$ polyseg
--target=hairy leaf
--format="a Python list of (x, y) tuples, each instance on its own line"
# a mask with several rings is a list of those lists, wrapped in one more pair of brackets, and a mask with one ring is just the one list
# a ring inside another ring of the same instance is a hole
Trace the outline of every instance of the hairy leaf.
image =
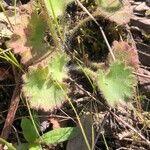
[(67, 73), (65, 67), (67, 59), (67, 56), (63, 54), (60, 54), (58, 53), (49, 64), (48, 67), (51, 74), (52, 79), (58, 81), (58, 82), (62, 82), (62, 81), (66, 76)]
[(47, 26), (46, 20), (45, 20), (44, 16), (41, 15), (43, 14), (39, 15), (35, 12), (34, 11), (31, 15), (31, 18), (30, 18), (28, 26), (26, 32), (28, 32), (27, 37), (27, 44), (29, 44), (29, 46), (33, 49), (31, 50), (36, 50), (36, 53), (45, 53), (46, 51), (46, 47), (45, 47), (43, 42), (44, 40), (45, 33)]
[[(30, 69), (29, 73), (27, 75), (24, 79), (25, 84), (24, 85), (23, 90), (26, 97), (28, 98), (30, 105), (32, 108), (41, 109), (46, 110), (44, 111), (52, 110), (56, 107), (62, 106), (61, 105), (65, 98), (65, 93), (56, 82), (55, 82), (50, 79), (48, 79), (48, 68), (38, 68), (34, 70)], [(66, 88), (65, 85), (61, 84), (61, 85), (64, 89), (66, 92)], [(47, 75), (46, 73), (47, 71)]]
[(120, 0), (97, 0), (98, 2), (98, 7), (99, 5), (98, 12), (99, 14), (104, 17), (114, 22), (115, 22), (120, 25), (125, 24), (129, 22), (132, 14), (132, 11), (131, 6), (128, 0), (123, 0), (125, 1), (120, 2)]
[(132, 69), (128, 67), (126, 67), (124, 63), (116, 62), (115, 62), (110, 66), (110, 70), (106, 73), (105, 73), (101, 70), (99, 70), (99, 72), (97, 80), (98, 86), (100, 90), (110, 106), (114, 106), (119, 103), (121, 103), (127, 100), (132, 97), (135, 89), (136, 81), (135, 77), (132, 74)]
[(24, 75), (23, 77), (24, 81), (23, 90), (25, 96), (28, 100), (32, 108), (41, 109), (46, 110), (44, 111), (52, 110), (57, 107), (60, 107), (62, 104), (64, 102), (67, 91), (67, 89), (66, 85), (62, 82), (64, 78), (65, 78), (67, 73), (65, 70), (66, 58), (64, 54), (57, 54), (51, 58), (50, 58), (49, 62), (50, 61), (49, 65), (47, 67), (43, 67), (37, 66), (39, 67), (30, 67), (29, 72)]
[(132, 67), (136, 69), (138, 69), (139, 65), (139, 61), (137, 49), (129, 45), (127, 42), (123, 41), (114, 41), (113, 44), (113, 52), (117, 60), (119, 60)]
[[(76, 134), (78, 129), (75, 127), (68, 127), (64, 128), (61, 128), (55, 129), (46, 133), (41, 136), (41, 138), (36, 141), (42, 144), (55, 144), (66, 141), (67, 140), (69, 140), (75, 137)], [(42, 142), (41, 140), (42, 138)]]
[(50, 14), (53, 18), (55, 14), (56, 17), (62, 16), (64, 13), (66, 7), (68, 3), (72, 2), (73, 1), (75, 0), (44, 0), (45, 4), (49, 14)]
[(120, 0), (97, 0), (99, 4), (99, 8), (100, 7), (107, 11), (113, 12), (119, 10), (121, 8), (122, 4)]
[(51, 14), (53, 17), (53, 11), (56, 17), (61, 16), (63, 15), (65, 8), (65, 4), (64, 0), (45, 0), (45, 4), (50, 15)]
[(33, 143), (36, 139), (38, 136), (37, 132), (36, 131), (34, 126), (33, 125), (33, 124), (30, 119), (26, 118), (23, 118), (21, 122), (21, 127), (23, 131), (23, 134), (25, 138), (29, 143)]
[(21, 55), (21, 57), (22, 63), (27, 64), (33, 63), (42, 57), (48, 52), (49, 52), (49, 49), (44, 40), (45, 33), (47, 29), (47, 23), (45, 17), (41, 12), (41, 14), (37, 14), (37, 12), (32, 12), (30, 15), (30, 17), (26, 15), (22, 15), (22, 22), (21, 22), (14, 26), (14, 32), (11, 40), (7, 43), (8, 47), (12, 48), (14, 51), (14, 53)]

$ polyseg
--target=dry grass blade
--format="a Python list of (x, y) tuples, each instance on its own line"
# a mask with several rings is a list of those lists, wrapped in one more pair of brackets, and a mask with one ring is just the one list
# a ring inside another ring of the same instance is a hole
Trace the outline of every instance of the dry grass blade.
[(129, 124), (123, 120), (114, 113), (111, 111), (110, 112), (116, 119), (117, 120), (122, 123), (127, 127), (131, 129), (133, 131), (138, 135), (140, 135), (138, 136), (142, 139), (150, 146), (150, 141), (144, 137), (141, 133)]

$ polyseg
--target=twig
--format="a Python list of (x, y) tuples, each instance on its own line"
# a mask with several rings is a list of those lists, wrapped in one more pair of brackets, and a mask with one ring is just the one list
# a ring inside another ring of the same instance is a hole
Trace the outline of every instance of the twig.
[[(120, 121), (118, 122), (121, 122), (126, 126), (139, 135), (141, 138), (142, 139), (148, 144), (146, 145), (150, 145), (150, 141), (148, 140), (140, 133), (133, 127), (127, 123), (119, 117), (114, 113), (112, 112), (110, 108), (106, 105), (105, 105), (101, 102), (91, 95), (92, 94), (82, 88), (81, 86), (76, 83), (75, 83), (77, 87), (81, 89), (82, 90), (95, 101), (100, 104), (104, 106), (107, 110), (109, 112), (118, 120)], [(72, 79), (69, 79), (74, 82), (76, 82)]]
[(133, 73), (133, 74), (138, 76), (150, 79), (150, 75), (145, 75), (140, 73), (134, 72)]
[(146, 141), (147, 145), (149, 145), (150, 147), (150, 141), (144, 137), (141, 133), (138, 132), (140, 131), (138, 131), (133, 127), (119, 117), (114, 113), (113, 112), (109, 110), (109, 111), (118, 121), (123, 123), (123, 124), (129, 128), (137, 134), (140, 135), (138, 136), (142, 138), (140, 139), (144, 139), (142, 140)]
[[(140, 141), (139, 139), (138, 144), (141, 145), (141, 144), (148, 145), (148, 146), (150, 145), (146, 142), (144, 141)], [(129, 138), (125, 138), (122, 140), (131, 141), (129, 142), (134, 142), (134, 140)]]
[[(89, 15), (89, 16), (98, 26), (105, 41), (109, 51), (112, 57), (113, 61), (115, 61), (115, 56), (114, 55), (111, 47), (105, 34), (102, 27), (96, 20), (92, 14), (85, 8), (79, 0), (76, 0), (76, 1), (78, 4), (83, 10), (84, 11)], [(97, 15), (96, 12), (95, 15)]]
[[(77, 31), (80, 27), (81, 26), (87, 22), (91, 20), (92, 20), (97, 24), (95, 25), (99, 25), (98, 26), (105, 41), (111, 56), (113, 60), (114, 61), (115, 61), (115, 57), (114, 55), (111, 47), (106, 36), (102, 27), (97, 21), (94, 17), (98, 16), (100, 15), (96, 12), (92, 14), (85, 8), (79, 0), (76, 0), (76, 1), (78, 4), (83, 10), (84, 11), (88, 14), (89, 17), (86, 18), (79, 23), (73, 30), (72, 35)], [(134, 72), (133, 73), (133, 74), (141, 77), (148, 78), (150, 79), (150, 76)], [(127, 26), (128, 28), (128, 25)]]
[[(18, 106), (20, 99), (20, 91), (21, 87), (20, 89), (21, 84), (20, 80), (21, 76), (21, 71), (16, 75), (15, 75), (16, 81), (16, 85), (15, 89), (13, 93), (13, 96), (12, 96), (10, 105), (8, 113), (6, 119), (3, 129), (1, 133), (1, 138), (6, 139), (8, 138), (10, 132), (14, 119)], [(0, 145), (0, 149), (3, 149), (3, 145)], [(15, 74), (17, 74), (16, 73), (14, 70)]]
[(94, 142), (94, 148), (98, 140), (102, 130), (106, 122), (106, 121), (108, 118), (110, 114), (110, 112), (107, 112), (104, 117), (103, 121), (102, 122), (99, 130)]

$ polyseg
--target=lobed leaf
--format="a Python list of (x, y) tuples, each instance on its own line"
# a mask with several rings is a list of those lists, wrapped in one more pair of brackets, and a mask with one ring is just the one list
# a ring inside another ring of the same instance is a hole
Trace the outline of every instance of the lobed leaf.
[(120, 0), (97, 0), (98, 2), (98, 13), (102, 16), (118, 24), (119, 25), (127, 24), (130, 20), (132, 13), (131, 5), (130, 4), (128, 0), (127, 0), (120, 2)]
[(59, 54), (59, 53), (52, 59), (54, 60), (50, 62), (48, 66), (48, 68), (51, 74), (52, 79), (58, 81), (58, 82), (62, 82), (62, 81), (66, 76), (67, 73), (65, 67), (67, 59), (67, 56), (63, 54)]
[(99, 88), (105, 98), (110, 106), (112, 106), (112, 107), (119, 103), (121, 103), (127, 100), (133, 96), (135, 88), (136, 83), (136, 79), (132, 74), (132, 68), (126, 67), (127, 66), (123, 63), (119, 62), (115, 62), (110, 66), (110, 70), (106, 73), (105, 73), (101, 70), (99, 70), (97, 81), (98, 85)]
[(139, 68), (139, 60), (138, 53), (137, 49), (129, 45), (127, 42), (123, 41), (114, 41), (113, 44), (113, 52), (117, 60), (124, 62), (125, 64), (134, 68), (137, 69)]
[(23, 90), (25, 96), (28, 100), (30, 104), (31, 107), (37, 109), (42, 109), (46, 111), (51, 110), (52, 110), (57, 107), (60, 107), (64, 101), (66, 96), (67, 90), (67, 89), (66, 85), (62, 82), (67, 73), (65, 70), (66, 58), (64, 54), (56, 54), (56, 55), (52, 57), (49, 61), (50, 61), (49, 65), (46, 67), (39, 67), (41, 66), (35, 67), (31, 67), (29, 68), (29, 72), (24, 75), (23, 78), (24, 81)]
[(99, 5), (99, 7), (103, 8), (105, 10), (110, 12), (114, 12), (118, 10), (122, 7), (122, 4), (120, 0), (97, 0)]
[(12, 37), (10, 41), (8, 43), (7, 41), (7, 46), (13, 49), (15, 53), (20, 55), (23, 64), (28, 64), (33, 63), (42, 57), (47, 53), (49, 52), (49, 48), (48, 47), (45, 43), (44, 41), (45, 33), (47, 29), (47, 23), (45, 17), (41, 12), (41, 14), (37, 14), (37, 12), (33, 12), (30, 14), (30, 18), (28, 15), (21, 15), (22, 19), (22, 22), (19, 23), (14, 26), (14, 32)]

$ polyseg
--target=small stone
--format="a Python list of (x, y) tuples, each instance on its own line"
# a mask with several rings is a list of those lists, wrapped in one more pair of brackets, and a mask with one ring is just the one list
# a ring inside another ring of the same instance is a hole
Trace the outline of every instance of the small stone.
[(147, 7), (148, 5), (150, 8), (150, 0), (146, 0)]
[(134, 8), (134, 11), (138, 12), (142, 12), (146, 11), (150, 9), (146, 4), (144, 1), (143, 3), (142, 3)]

